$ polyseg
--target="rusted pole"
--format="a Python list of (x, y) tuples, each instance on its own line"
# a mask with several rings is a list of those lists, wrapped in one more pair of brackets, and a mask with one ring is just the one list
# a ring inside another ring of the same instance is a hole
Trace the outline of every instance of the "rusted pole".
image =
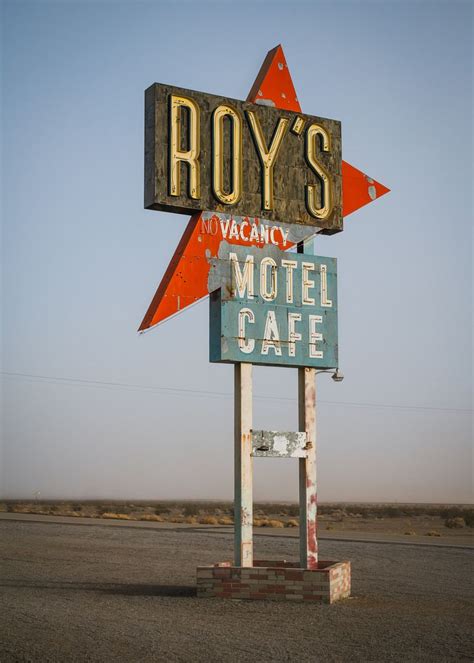
[[(307, 438), (307, 457), (299, 460), (299, 490), (300, 512), (300, 563), (302, 568), (317, 569), (318, 559), (317, 526), (317, 484), (316, 461), (316, 368), (298, 368), (298, 397), (299, 419), (299, 431), (305, 431)], [(297, 244), (298, 253), (314, 254), (313, 240)]]
[(236, 363), (234, 370), (234, 562), (235, 566), (242, 566), (249, 567), (253, 566), (253, 546), (252, 533), (253, 517), (252, 486), (253, 479), (252, 474), (253, 464), (251, 455), (252, 443), (252, 364), (246, 363)]

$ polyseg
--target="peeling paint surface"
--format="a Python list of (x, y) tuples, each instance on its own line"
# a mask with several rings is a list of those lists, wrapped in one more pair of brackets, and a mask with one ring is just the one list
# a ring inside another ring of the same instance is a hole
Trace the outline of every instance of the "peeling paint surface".
[(306, 447), (306, 434), (303, 432), (280, 432), (274, 431), (254, 430), (252, 434), (252, 456), (257, 457), (296, 458), (305, 458), (307, 454)]
[(253, 509), (252, 486), (253, 460), (251, 456), (252, 442), (252, 364), (242, 363), (235, 366), (234, 371), (234, 521), (234, 560), (236, 565), (248, 567), (253, 566)]
[(307, 437), (308, 449), (306, 458), (299, 461), (300, 530), (300, 563), (303, 568), (314, 569), (318, 566), (317, 519), (316, 433), (316, 380), (315, 369), (309, 368), (300, 368), (298, 376), (299, 428), (305, 430)]
[[(328, 369), (338, 367), (338, 314), (337, 291), (337, 261), (333, 258), (281, 252), (276, 246), (267, 245), (260, 249), (230, 246), (222, 241), (217, 259), (211, 260), (208, 287), (212, 291), (210, 301), (210, 361), (228, 363), (243, 362), (279, 366), (306, 366)], [(293, 266), (290, 277), (285, 263), (289, 258)], [(247, 275), (244, 285), (242, 279), (243, 272)], [(268, 295), (268, 283), (273, 291)]]
[(273, 107), (275, 107), (275, 103), (270, 99), (268, 99), (258, 98), (255, 103), (259, 105)]

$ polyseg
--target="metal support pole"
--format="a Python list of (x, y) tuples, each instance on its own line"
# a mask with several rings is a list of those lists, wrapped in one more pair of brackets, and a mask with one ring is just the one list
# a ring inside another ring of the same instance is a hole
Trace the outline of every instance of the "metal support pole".
[(299, 489), (300, 511), (300, 559), (301, 567), (311, 569), (317, 568), (318, 562), (317, 526), (317, 492), (316, 467), (316, 368), (299, 368), (298, 374), (299, 431), (306, 431), (307, 441), (307, 457), (299, 460)]
[(252, 479), (253, 460), (251, 456), (252, 446), (252, 364), (246, 363), (236, 363), (234, 370), (234, 562), (235, 566), (253, 567), (253, 561), (253, 518)]
[[(317, 522), (317, 485), (316, 462), (316, 368), (298, 368), (298, 396), (299, 418), (299, 431), (306, 431), (307, 441), (307, 457), (299, 460), (299, 490), (300, 512), (300, 563), (302, 568), (315, 569), (318, 563)], [(310, 239), (297, 245), (298, 253), (314, 254), (314, 239)]]

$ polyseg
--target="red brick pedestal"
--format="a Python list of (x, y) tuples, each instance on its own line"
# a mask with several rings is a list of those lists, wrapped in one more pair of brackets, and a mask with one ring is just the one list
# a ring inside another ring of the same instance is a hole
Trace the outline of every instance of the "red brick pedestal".
[(258, 599), (305, 601), (313, 601), (323, 603), (333, 603), (340, 599), (349, 597), (351, 588), (351, 562), (320, 561), (316, 570), (301, 569), (298, 562), (260, 560), (254, 562), (254, 567), (233, 567), (230, 562), (219, 563), (211, 567), (197, 567), (197, 597), (204, 598)]

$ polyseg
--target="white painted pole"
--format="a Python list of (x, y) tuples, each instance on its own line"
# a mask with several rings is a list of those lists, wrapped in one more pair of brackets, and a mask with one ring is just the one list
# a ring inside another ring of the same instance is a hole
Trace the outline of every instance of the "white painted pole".
[(316, 368), (298, 368), (298, 377), (299, 431), (306, 431), (307, 441), (307, 457), (299, 460), (299, 489), (300, 511), (300, 563), (302, 568), (317, 569), (318, 561), (317, 526), (317, 492), (316, 469)]
[(236, 363), (234, 370), (234, 562), (235, 566), (253, 567), (253, 515), (252, 478), (253, 462), (251, 454), (252, 448), (252, 364), (246, 363)]
[[(300, 563), (302, 568), (315, 569), (318, 563), (317, 522), (317, 478), (316, 455), (316, 368), (298, 368), (298, 397), (299, 419), (299, 431), (305, 431), (307, 439), (307, 457), (299, 460), (299, 490), (300, 512)], [(297, 244), (298, 253), (314, 254), (314, 239)]]

